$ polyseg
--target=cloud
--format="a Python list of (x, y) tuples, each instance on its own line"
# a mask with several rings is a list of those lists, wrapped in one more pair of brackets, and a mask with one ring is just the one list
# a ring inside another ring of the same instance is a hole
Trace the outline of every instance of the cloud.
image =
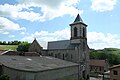
[(119, 47), (120, 43), (120, 38), (117, 34), (113, 34), (109, 33), (105, 34), (100, 32), (88, 32), (88, 44), (90, 47), (91, 48), (97, 49), (110, 48), (108, 47), (120, 48), (120, 45)]
[(103, 12), (104, 11), (109, 11), (113, 10), (115, 5), (116, 5), (117, 0), (90, 0), (92, 1), (92, 5), (91, 6), (92, 10)]
[(19, 33), (23, 35), (26, 33), (24, 32)]
[(37, 32), (39, 31), (37, 31), (30, 35), (26, 36), (21, 39), (23, 41), (27, 41), (31, 42), (35, 39), (33, 38), (37, 38), (37, 39), (41, 45), (42, 46), (46, 49), (47, 47), (47, 42), (51, 41), (64, 40), (71, 38), (70, 37), (70, 31), (68, 27), (66, 28), (65, 29), (53, 32), (43, 31)]
[(9, 19), (2, 17), (0, 17), (0, 33), (5, 34), (9, 34), (9, 31), (24, 30), (26, 29), (24, 27), (20, 27), (20, 25), (9, 20)]
[[(46, 0), (19, 0), (19, 4), (16, 4), (12, 5), (8, 4), (0, 5), (0, 16), (4, 17), (8, 17), (14, 19), (21, 19), (28, 20), (33, 22), (34, 21), (44, 21), (53, 19), (57, 17), (60, 17), (64, 15), (68, 14), (72, 16), (76, 16), (76, 15), (78, 12), (78, 11), (75, 7), (75, 5), (79, 3), (80, 0), (70, 0), (72, 1), (66, 0), (50, 0), (52, 1)], [(83, 13), (83, 10), (79, 10), (80, 15), (81, 14)], [(38, 13), (33, 10), (36, 10), (36, 7), (39, 11), (39, 13)]]
[[(88, 32), (88, 44), (90, 48), (97, 49), (109, 48), (110, 47), (120, 48), (120, 37), (116, 34), (107, 33), (105, 34), (101, 32)], [(37, 31), (30, 35), (26, 36), (23, 38), (21, 39), (24, 41), (28, 41), (32, 42), (34, 38), (38, 38), (37, 39), (41, 44), (42, 42), (42, 46), (45, 48), (47, 48), (47, 42), (51, 41), (64, 40), (69, 40), (70, 38), (70, 30), (68, 27), (66, 28), (65, 29), (53, 32), (43, 31), (37, 32), (39, 31)]]
[(68, 27), (66, 28), (65, 29), (53, 32), (49, 33), (51, 32), (45, 31), (41, 31), (39, 32), (37, 31), (32, 34), (28, 36), (26, 36), (21, 40), (25, 41), (29, 41), (34, 39), (35, 38), (39, 39), (41, 41), (53, 41), (60, 40), (69, 39), (70, 37), (70, 32)]
[[(0, 34), (9, 34), (9, 32), (6, 31), (4, 31), (2, 29), (0, 29)], [(1, 28), (1, 27), (0, 27)]]

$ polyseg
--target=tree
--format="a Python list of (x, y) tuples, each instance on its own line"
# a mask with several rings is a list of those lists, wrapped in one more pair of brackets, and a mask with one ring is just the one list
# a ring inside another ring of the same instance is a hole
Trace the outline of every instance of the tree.
[(0, 80), (10, 80), (8, 75), (3, 74), (3, 75), (0, 76)]
[(107, 59), (110, 65), (111, 66), (116, 65), (120, 63), (120, 56), (119, 52), (120, 54), (120, 49), (114, 48), (106, 48), (102, 50), (91, 50), (90, 55), (90, 59)]
[(28, 49), (30, 45), (30, 43), (26, 42), (22, 42), (24, 43), (19, 44), (17, 50), (17, 51), (21, 51), (28, 52)]
[(3, 41), (2, 44), (5, 45), (7, 44), (6, 41)]

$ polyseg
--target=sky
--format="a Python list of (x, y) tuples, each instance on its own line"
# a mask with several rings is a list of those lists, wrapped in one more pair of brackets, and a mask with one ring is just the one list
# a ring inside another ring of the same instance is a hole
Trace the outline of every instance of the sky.
[(73, 23), (74, 20), (78, 13), (79, 13), (82, 18), (83, 22), (88, 25), (87, 30), (87, 39), (89, 47), (94, 49), (113, 48), (120, 48), (120, 27), (120, 17), (120, 4), (119, 0), (0, 0), (0, 41), (15, 41), (13, 40), (26, 41), (31, 42), (36, 38), (42, 47), (45, 48), (47, 47), (47, 42), (51, 41), (64, 40), (69, 40), (70, 38), (70, 28), (69, 24)]

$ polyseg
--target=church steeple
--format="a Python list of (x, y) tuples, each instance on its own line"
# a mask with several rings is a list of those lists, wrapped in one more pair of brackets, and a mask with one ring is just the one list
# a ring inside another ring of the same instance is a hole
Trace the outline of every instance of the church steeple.
[(83, 24), (83, 21), (79, 14), (78, 14), (74, 22), (74, 23), (77, 22), (82, 22)]
[(74, 40), (78, 40), (81, 39), (86, 39), (86, 32), (87, 34), (86, 28), (87, 26), (83, 21), (79, 14), (78, 14), (73, 23), (71, 25), (70, 23), (71, 29), (71, 40), (73, 40), (75, 41), (73, 42), (77, 42)]

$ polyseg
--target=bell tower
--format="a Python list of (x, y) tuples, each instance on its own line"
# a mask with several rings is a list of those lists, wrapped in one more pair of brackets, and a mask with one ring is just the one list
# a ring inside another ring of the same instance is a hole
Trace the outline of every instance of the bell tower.
[(87, 37), (86, 38), (87, 34), (86, 28), (88, 26), (84, 23), (79, 14), (78, 14), (73, 23), (71, 25), (70, 23), (71, 29), (71, 43), (75, 44), (80, 43), (80, 39), (86, 39)]
[(87, 44), (87, 26), (83, 21), (79, 14), (78, 14), (73, 23), (71, 25), (70, 23), (71, 29), (71, 36), (70, 40), (71, 44), (76, 46), (76, 52), (77, 50), (76, 57), (77, 62), (79, 65), (79, 76), (85, 79), (85, 80), (89, 80), (89, 48)]

